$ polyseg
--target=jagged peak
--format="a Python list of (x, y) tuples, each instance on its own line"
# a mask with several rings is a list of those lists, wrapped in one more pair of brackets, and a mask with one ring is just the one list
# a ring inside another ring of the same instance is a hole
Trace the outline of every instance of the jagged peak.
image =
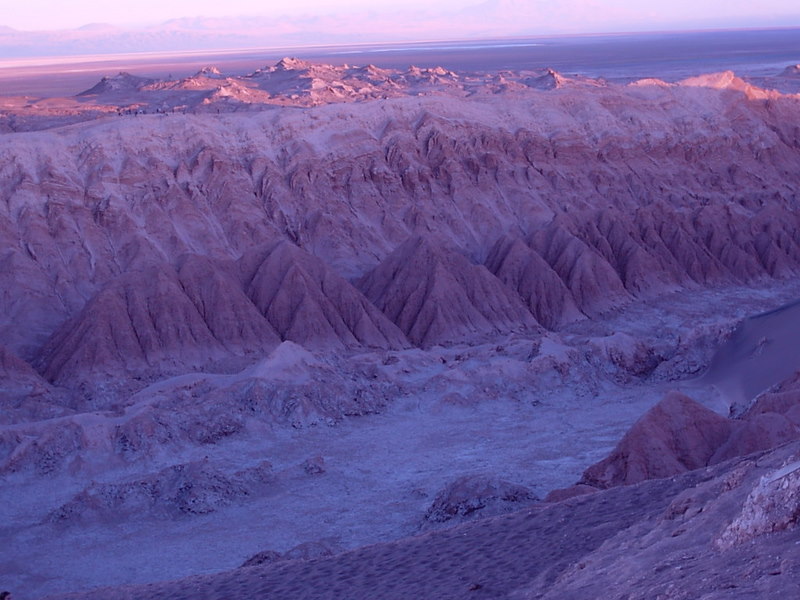
[(293, 57), (284, 57), (273, 66), (272, 70), (290, 71), (295, 70), (304, 70), (310, 68), (312, 64), (304, 60)]
[(102, 77), (98, 83), (93, 87), (78, 94), (78, 96), (91, 95), (107, 92), (122, 91), (134, 91), (154, 82), (155, 80), (143, 77), (137, 76), (125, 71), (122, 71), (115, 75), (107, 76)]
[(458, 79), (458, 74), (445, 68), (440, 66), (430, 67), (419, 67), (412, 64), (406, 71), (406, 76), (433, 78), (443, 78)]
[(205, 66), (195, 73), (194, 77), (199, 77), (203, 76), (208, 77), (218, 77), (222, 75), (220, 70), (214, 66)]

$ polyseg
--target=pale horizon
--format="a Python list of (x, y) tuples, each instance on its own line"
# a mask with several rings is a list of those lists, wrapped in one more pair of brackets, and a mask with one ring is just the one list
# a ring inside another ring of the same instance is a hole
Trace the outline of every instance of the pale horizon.
[[(408, 0), (402, 3), (384, 0), (296, 0), (290, 4), (265, 3), (254, 0), (231, 0), (221, 3), (205, 0), (177, 0), (167, 3), (157, 0), (142, 0), (127, 5), (91, 0), (75, 0), (68, 5), (52, 0), (29, 0), (0, 19), (0, 25), (22, 32), (66, 31), (101, 24), (124, 29), (154, 28), (173, 20), (204, 21), (205, 26), (214, 26), (213, 20), (228, 20), (270, 18), (279, 21), (297, 21), (324, 25), (344, 18), (351, 21), (354, 29), (373, 23), (389, 28), (422, 27), (426, 37), (430, 37), (430, 29), (447, 25), (457, 28), (468, 22), (487, 18), (491, 21), (482, 23), (488, 28), (501, 31), (506, 29), (510, 36), (524, 30), (531, 34), (546, 33), (582, 33), (674, 29), (799, 26), (800, 22), (800, 7), (792, 0), (766, 0), (756, 5), (740, 0), (708, 0), (701, 5), (691, 0), (676, 0), (670, 3), (646, 4), (629, 0), (566, 0), (555, 5), (544, 0), (442, 0), (434, 5), (423, 0)], [(441, 37), (448, 38), (446, 30)]]

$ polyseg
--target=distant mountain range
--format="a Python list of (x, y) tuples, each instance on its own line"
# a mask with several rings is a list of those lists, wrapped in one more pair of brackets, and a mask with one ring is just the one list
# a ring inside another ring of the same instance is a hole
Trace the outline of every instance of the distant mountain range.
[(170, 20), (155, 26), (128, 28), (102, 23), (92, 23), (76, 29), (51, 31), (21, 31), (0, 25), (0, 58), (64, 55), (99, 54), (156, 51), (181, 51), (351, 43), (443, 39), (529, 34), (543, 31), (542, 22), (531, 19), (520, 20), (511, 14), (497, 15), (507, 10), (499, 4), (487, 3), (451, 14), (434, 9), (428, 11), (398, 11), (394, 13), (361, 13), (313, 16), (269, 17), (250, 16), (228, 17), (190, 17)]
[(615, 8), (612, 2), (601, 11), (589, 10), (578, 0), (567, 0), (556, 4), (543, 0), (487, 0), (481, 3), (457, 9), (433, 8), (423, 10), (399, 9), (388, 13), (380, 10), (343, 12), (325, 15), (202, 17), (189, 17), (170, 20), (157, 25), (142, 27), (122, 27), (105, 23), (90, 23), (76, 29), (48, 31), (23, 31), (0, 25), (0, 58), (145, 52), (186, 51), (270, 47), (480, 38), (513, 36), (724, 27), (784, 27), (800, 23), (800, 15), (775, 15), (753, 18), (733, 9), (723, 14), (710, 12), (707, 8), (695, 14), (692, 22), (668, 18), (668, 8), (658, 20), (645, 10)]

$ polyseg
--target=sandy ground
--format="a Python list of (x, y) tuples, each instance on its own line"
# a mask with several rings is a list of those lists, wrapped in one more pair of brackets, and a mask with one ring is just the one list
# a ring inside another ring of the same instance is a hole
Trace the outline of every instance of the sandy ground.
[[(498, 372), (513, 375), (531, 342), (508, 339), (498, 356), (497, 345), (434, 350), (434, 359), (415, 349), (399, 353), (408, 381), (424, 382), (415, 394), (403, 395), (383, 414), (347, 419), (337, 425), (295, 429), (278, 426), (262, 435), (156, 455), (121, 472), (99, 470), (93, 477), (98, 481), (117, 481), (173, 464), (205, 457), (230, 472), (267, 459), (274, 465), (275, 483), (264, 493), (206, 515), (172, 519), (146, 514), (113, 523), (93, 521), (70, 525), (35, 524), (87, 485), (86, 476), (59, 475), (46, 478), (9, 475), (0, 494), (4, 538), (15, 540), (0, 560), (4, 584), (23, 600), (58, 591), (83, 589), (106, 583), (138, 583), (237, 568), (247, 557), (266, 549), (285, 551), (300, 543), (322, 540), (342, 550), (416, 534), (435, 495), (445, 484), (464, 474), (490, 473), (532, 489), (538, 496), (575, 482), (586, 467), (603, 458), (633, 422), (672, 388), (684, 387), (697, 397), (703, 389), (680, 373), (685, 365), (672, 361), (678, 375), (657, 371), (645, 379), (580, 375), (580, 367), (560, 382), (523, 393), (498, 381)], [(732, 328), (737, 318), (782, 304), (800, 292), (793, 284), (769, 291), (740, 288), (690, 294), (682, 292), (648, 303), (634, 304), (600, 322), (585, 322), (565, 333), (578, 348), (611, 332), (626, 333), (644, 342), (667, 344), (712, 326)], [(324, 473), (310, 476), (302, 467), (306, 459), (318, 456), (324, 459)], [(460, 390), (463, 407), (443, 400), (442, 389)], [(472, 357), (456, 364), (456, 353)], [(475, 387), (486, 384), (486, 394)]]
[[(639, 301), (550, 335), (501, 335), (490, 343), (393, 352), (396, 363), (384, 364), (386, 352), (357, 354), (324, 364), (352, 366), (337, 375), (357, 379), (371, 370), (394, 378), (398, 388), (383, 412), (328, 423), (259, 425), (212, 445), (171, 444), (131, 463), (109, 464), (101, 451), (69, 469), (44, 475), (25, 472), (4, 474), (0, 494), (0, 538), (12, 541), (0, 547), (0, 589), (12, 589), (15, 600), (25, 600), (107, 584), (141, 583), (233, 569), (255, 553), (267, 549), (283, 552), (301, 543), (320, 541), (351, 552), (340, 563), (323, 561), (282, 566), (271, 572), (255, 571), (244, 582), (235, 575), (131, 592), (130, 597), (249, 598), (260, 592), (279, 598), (320, 597), (368, 597), (495, 598), (525, 584), (544, 567), (595, 550), (615, 532), (639, 519), (649, 523), (685, 486), (698, 484), (700, 475), (691, 475), (679, 485), (659, 481), (628, 495), (613, 491), (596, 500), (579, 500), (548, 513), (533, 508), (496, 521), (498, 529), (481, 530), (478, 524), (440, 534), (445, 546), (424, 546), (431, 536), (401, 541), (396, 546), (368, 547), (418, 533), (424, 514), (439, 490), (462, 474), (488, 473), (531, 488), (538, 496), (575, 482), (586, 467), (604, 457), (630, 425), (670, 389), (679, 388), (716, 410), (726, 413), (731, 399), (720, 398), (719, 380), (730, 380), (730, 365), (712, 381), (696, 379), (740, 319), (777, 308), (800, 297), (800, 288), (790, 279), (786, 284), (684, 291)], [(517, 48), (498, 48), (484, 57), (475, 48), (417, 48), (410, 53), (377, 53), (387, 66), (419, 62), (465, 68), (502, 68), (532, 62), (619, 79), (654, 74), (673, 79), (714, 68), (741, 67), (755, 76), (773, 74), (800, 58), (786, 36), (776, 36), (775, 45), (744, 59), (723, 48), (695, 64), (675, 40), (626, 38), (614, 51), (598, 56), (596, 40), (577, 40), (559, 55), (548, 45), (535, 57)], [(90, 485), (136, 481), (171, 466), (206, 459), (227, 474), (269, 460), (274, 477), (267, 487), (203, 515), (169, 516), (146, 510), (118, 516), (53, 523), (47, 517)], [(31, 65), (0, 68), (2, 92), (34, 95), (87, 88), (111, 67), (164, 76), (178, 66), (190, 73), (216, 56), (170, 57), (122, 58), (120, 63), (86, 61), (31, 70)], [(263, 65), (268, 60), (246, 54), (224, 57), (230, 69)], [(132, 414), (160, 398), (153, 387), (135, 398)], [(783, 368), (766, 378), (748, 378), (748, 396), (771, 384)], [(601, 597), (604, 588), (590, 585), (563, 598)], [(573, 529), (563, 530), (576, 504), (588, 506)], [(221, 390), (225, 375), (189, 375)], [(758, 334), (747, 333), (742, 347), (768, 348)], [(310, 473), (302, 466), (309, 458), (324, 465), (321, 473)], [(619, 63), (633, 48), (642, 50), (635, 65)], [(360, 50), (356, 56), (341, 55), (341, 60), (367, 62), (373, 56)], [(186, 382), (177, 378), (157, 385), (177, 391)], [(653, 370), (640, 360), (639, 350), (659, 361)], [(173, 129), (190, 121), (202, 125), (209, 116), (189, 115)], [(542, 540), (530, 554), (518, 551), (531, 539)], [(223, 117), (216, 120), (245, 128), (252, 124)], [(115, 117), (98, 125), (111, 132), (119, 119)], [(110, 422), (113, 418), (99, 413), (81, 417)], [(337, 122), (335, 106), (319, 110)], [(309, 142), (329, 144), (323, 132)], [(491, 583), (475, 577), (474, 573), (491, 573)], [(779, 318), (774, 332), (787, 335)], [(546, 593), (547, 575), (537, 593)], [(380, 593), (370, 589), (379, 580)]]
[(425, 599), (498, 598), (516, 599), (651, 598), (676, 599), (771, 598), (794, 594), (800, 581), (800, 568), (796, 548), (796, 527), (786, 527), (786, 508), (772, 504), (766, 494), (796, 507), (798, 501), (790, 499), (800, 483), (796, 470), (798, 446), (796, 442), (778, 450), (673, 477), (613, 489), (553, 505), (534, 508), (388, 544), (369, 546), (328, 558), (285, 562), (170, 582), (66, 596), (72, 599), (241, 599), (259, 597), (313, 600), (348, 598)]

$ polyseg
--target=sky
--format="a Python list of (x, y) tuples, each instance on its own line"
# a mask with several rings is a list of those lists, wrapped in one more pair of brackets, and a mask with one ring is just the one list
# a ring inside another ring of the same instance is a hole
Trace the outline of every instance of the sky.
[[(70, 29), (92, 23), (108, 23), (121, 26), (153, 24), (180, 17), (209, 17), (255, 15), (266, 16), (325, 15), (349, 12), (378, 14), (386, 12), (432, 10), (442, 13), (453, 12), (481, 4), (493, 6), (494, 14), (503, 13), (506, 18), (517, 12), (520, 19), (531, 19), (531, 28), (534, 33), (537, 14), (547, 18), (552, 33), (553, 29), (573, 32), (578, 28), (603, 29), (608, 31), (633, 29), (652, 30), (655, 24), (663, 23), (665, 27), (709, 26), (788, 25), (800, 25), (800, 2), (796, 0), (485, 0), (339, 0), (134, 0), (127, 2), (116, 0), (24, 0), (14, 3), (13, 10), (0, 11), (0, 24), (23, 30)], [(8, 6), (12, 0), (0, 0), (0, 4)], [(799, 20), (782, 23), (788, 17)], [(595, 20), (599, 27), (590, 27)]]
[[(4, 14), (0, 13), (0, 24), (23, 30), (76, 28), (90, 23), (108, 23), (116, 25), (135, 25), (149, 23), (158, 23), (174, 18), (203, 16), (210, 17), (253, 15), (268, 16), (315, 14), (332, 14), (356, 11), (370, 11), (377, 12), (407, 7), (412, 9), (429, 7), (433, 4), (444, 9), (479, 4), (481, 0), (404, 0), (400, 3), (396, 0), (167, 0), (133, 0), (128, 2), (108, 0), (24, 0), (15, 3), (14, 10)], [(0, 0), (4, 3), (12, 0)]]

